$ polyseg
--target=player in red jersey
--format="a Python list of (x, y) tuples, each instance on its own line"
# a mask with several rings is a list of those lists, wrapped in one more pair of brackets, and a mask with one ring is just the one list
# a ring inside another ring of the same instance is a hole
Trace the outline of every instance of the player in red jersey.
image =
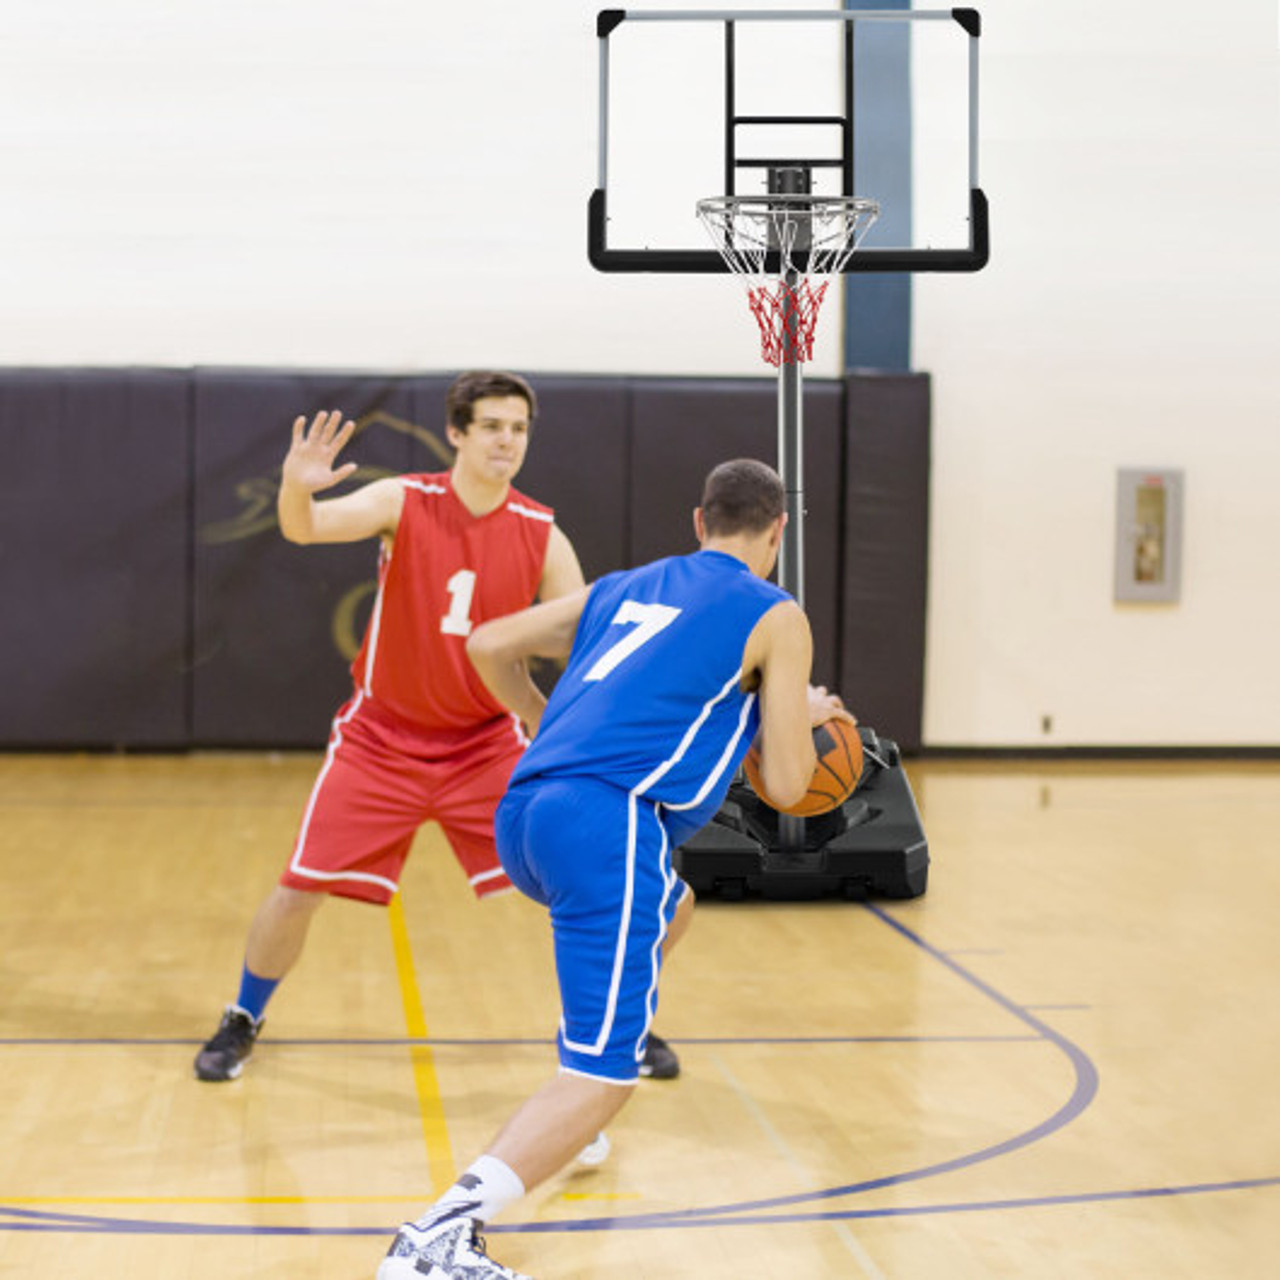
[[(489, 692), (466, 657), (466, 638), (477, 624), (580, 589), (584, 581), (576, 554), (549, 509), (511, 488), (526, 453), (537, 400), (528, 384), (516, 375), (482, 371), (462, 374), (446, 393), (447, 437), (457, 453), (451, 471), (382, 478), (340, 498), (315, 499), (353, 473), (356, 464), (336, 462), (356, 427), (335, 411), (297, 419), (283, 468), (277, 510), (282, 535), (300, 545), (380, 539), (378, 589), (366, 634), (352, 667), (354, 693), (333, 719), (328, 749), (303, 816), (297, 842), (279, 882), (264, 899), (249, 928), (239, 994), (194, 1062), (198, 1079), (223, 1082), (239, 1075), (260, 1031), (267, 1001), (301, 954), (313, 914), (329, 894), (384, 905), (393, 898), (413, 837), (426, 820), (438, 821), (478, 898), (509, 887), (494, 846), (493, 813), (527, 741), (522, 725)], [(679, 1063), (665, 1043), (655, 1037), (649, 1075), (674, 1076)]]

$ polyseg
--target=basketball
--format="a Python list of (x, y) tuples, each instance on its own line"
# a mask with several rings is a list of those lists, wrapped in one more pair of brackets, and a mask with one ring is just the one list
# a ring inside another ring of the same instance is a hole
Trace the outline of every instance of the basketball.
[[(844, 720), (834, 719), (813, 728), (813, 741), (818, 758), (807, 792), (796, 805), (778, 811), (797, 816), (817, 816), (834, 810), (851, 796), (860, 779), (863, 763), (862, 741), (857, 727)], [(760, 774), (760, 758), (757, 746), (753, 744), (743, 762), (747, 778), (755, 794), (776, 809), (765, 792)]]

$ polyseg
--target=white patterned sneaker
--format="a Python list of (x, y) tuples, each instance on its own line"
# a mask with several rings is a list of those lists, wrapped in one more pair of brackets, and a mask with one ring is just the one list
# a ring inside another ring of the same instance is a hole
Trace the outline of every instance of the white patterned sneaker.
[(484, 1242), (478, 1233), (479, 1223), (470, 1216), (451, 1216), (425, 1227), (406, 1222), (400, 1228), (377, 1272), (376, 1280), (532, 1280), (498, 1263), (487, 1256)]

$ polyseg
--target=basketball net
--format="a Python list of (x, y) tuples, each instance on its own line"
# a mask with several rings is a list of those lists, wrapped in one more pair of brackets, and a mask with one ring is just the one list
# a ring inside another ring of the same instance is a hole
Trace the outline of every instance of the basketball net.
[(807, 362), (812, 356), (817, 320), (831, 277), (840, 273), (880, 212), (877, 202), (862, 198), (774, 194), (763, 196), (723, 196), (698, 201), (698, 215), (729, 270), (744, 284), (750, 309), (760, 328), (763, 359), (775, 366)]

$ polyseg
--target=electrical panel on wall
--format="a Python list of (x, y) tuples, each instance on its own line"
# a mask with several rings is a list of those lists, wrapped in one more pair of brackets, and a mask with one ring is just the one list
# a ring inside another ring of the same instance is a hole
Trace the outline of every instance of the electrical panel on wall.
[(1118, 471), (1115, 564), (1115, 599), (1119, 602), (1177, 602), (1180, 594), (1182, 547), (1183, 472), (1179, 469), (1123, 468)]

